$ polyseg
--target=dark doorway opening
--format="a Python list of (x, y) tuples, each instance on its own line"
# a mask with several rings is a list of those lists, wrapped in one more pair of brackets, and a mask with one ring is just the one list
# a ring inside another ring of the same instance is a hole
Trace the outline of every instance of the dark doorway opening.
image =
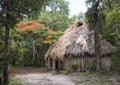
[(53, 63), (52, 58), (50, 58), (50, 67), (52, 67)]
[(57, 59), (55, 62), (55, 67), (56, 71), (59, 71), (59, 63)]

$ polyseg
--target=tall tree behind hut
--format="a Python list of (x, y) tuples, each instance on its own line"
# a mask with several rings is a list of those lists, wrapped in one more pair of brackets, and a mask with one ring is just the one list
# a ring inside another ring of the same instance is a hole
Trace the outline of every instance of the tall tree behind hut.
[(100, 31), (99, 26), (99, 13), (100, 9), (99, 11), (100, 6), (100, 2), (103, 0), (87, 0), (86, 2), (89, 7), (88, 8), (88, 12), (87, 10), (86, 14), (88, 21), (89, 25), (90, 23), (90, 28), (94, 30), (95, 40), (95, 56), (97, 57), (96, 60), (96, 64), (97, 62), (96, 66), (96, 70), (99, 71), (101, 67), (100, 60), (100, 39), (99, 35)]
[(120, 60), (119, 55), (120, 55), (119, 51), (120, 52), (119, 48), (120, 50), (120, 28), (119, 30), (120, 24), (120, 10), (119, 12), (120, 8), (120, 1), (118, 0), (99, 0), (98, 13), (97, 11), (98, 16), (96, 17), (98, 18), (95, 22), (94, 16), (94, 12), (95, 6), (92, 5), (95, 5), (96, 1), (97, 0), (86, 0), (88, 6), (88, 10), (86, 14), (87, 20), (87, 21), (89, 24), (91, 29), (95, 28), (94, 26), (97, 22), (97, 24), (99, 28), (99, 29), (96, 30), (97, 32), (98, 30), (101, 35), (102, 33), (102, 37), (111, 43), (118, 48), (117, 49), (118, 52), (116, 52), (115, 56), (111, 56), (111, 63), (112, 61), (111, 69), (118, 70), (118, 71), (120, 70), (119, 66), (120, 68), (119, 64)]

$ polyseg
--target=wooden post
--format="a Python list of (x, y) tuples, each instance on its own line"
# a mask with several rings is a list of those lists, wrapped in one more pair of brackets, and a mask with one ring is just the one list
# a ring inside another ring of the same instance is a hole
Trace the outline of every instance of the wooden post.
[(47, 59), (47, 65), (49, 71), (50, 69), (50, 58)]
[(55, 69), (55, 60), (53, 60), (53, 65), (52, 67), (53, 69), (52, 68), (53, 72), (57, 69)]

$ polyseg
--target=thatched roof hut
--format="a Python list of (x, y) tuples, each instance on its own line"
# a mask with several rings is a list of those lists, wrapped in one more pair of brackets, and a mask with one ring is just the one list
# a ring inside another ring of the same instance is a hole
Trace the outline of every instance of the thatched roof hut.
[(61, 69), (65, 69), (69, 68), (74, 69), (73, 67), (77, 67), (77, 71), (86, 71), (89, 66), (91, 67), (90, 63), (91, 64), (93, 64), (95, 62), (96, 69), (98, 65), (99, 66), (103, 69), (109, 70), (110, 68), (111, 62), (109, 54), (113, 53), (113, 51), (115, 48), (115, 47), (104, 39), (103, 40), (100, 34), (100, 56), (98, 57), (95, 56), (95, 48), (94, 31), (90, 31), (87, 24), (79, 21), (78, 21), (76, 22), (66, 30), (64, 35), (62, 35), (60, 39), (54, 44), (49, 48), (45, 56), (46, 64), (48, 67), (48, 69), (52, 69), (51, 68), (54, 70)]
[[(79, 21), (78, 21), (74, 23), (71, 27), (66, 30), (64, 35), (62, 36), (61, 37), (58, 42), (57, 42), (50, 47), (45, 56), (45, 59), (49, 58), (47, 57), (52, 57), (53, 59), (57, 59), (64, 60), (65, 57), (67, 57), (67, 55), (71, 55), (75, 57), (76, 56), (84, 56), (84, 54), (93, 55), (95, 54), (95, 48), (94, 35), (94, 31), (90, 31), (87, 24)], [(110, 44), (110, 43), (105, 40), (102, 40), (101, 38), (100, 43), (100, 54), (103, 55), (107, 55), (113, 52), (113, 50), (115, 47)]]

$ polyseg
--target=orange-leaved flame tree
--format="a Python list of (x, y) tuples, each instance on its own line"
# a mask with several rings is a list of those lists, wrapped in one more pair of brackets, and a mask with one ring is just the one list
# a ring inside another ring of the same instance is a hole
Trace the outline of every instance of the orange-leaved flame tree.
[[(64, 32), (57, 30), (59, 31), (53, 31), (53, 29), (51, 28), (47, 29), (44, 24), (42, 24), (34, 20), (30, 21), (24, 21), (20, 22), (16, 25), (21, 32), (23, 32), (27, 30), (28, 29), (34, 31), (36, 28), (42, 28), (38, 30), (36, 31), (40, 31), (37, 33), (42, 33), (48, 35), (44, 37), (44, 43), (52, 43), (57, 42), (59, 38), (63, 33)], [(46, 28), (46, 30), (42, 29), (43, 28)], [(42, 37), (42, 34), (41, 35)], [(43, 34), (43, 36), (44, 36), (44, 35)]]
[(38, 22), (34, 20), (30, 21), (23, 21), (18, 23), (17, 26), (21, 31), (27, 30), (28, 29), (33, 30), (37, 28), (38, 27), (45, 27), (45, 25)]

